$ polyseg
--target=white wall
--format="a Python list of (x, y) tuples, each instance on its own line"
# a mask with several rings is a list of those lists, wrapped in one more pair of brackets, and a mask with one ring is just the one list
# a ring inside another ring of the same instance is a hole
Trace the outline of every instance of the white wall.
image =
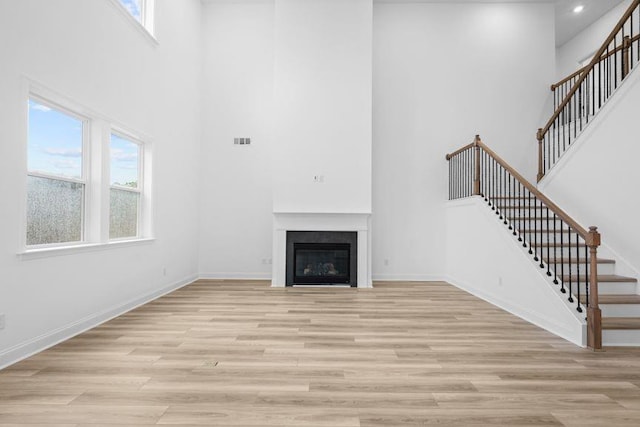
[[(182, 1), (157, 0), (156, 13), (157, 45), (139, 31), (117, 5), (107, 0), (94, 1), (64, 0), (54, 1), (22, 0), (18, 2), (0, 2), (0, 115), (2, 122), (0, 129), (0, 198), (3, 202), (0, 212), (0, 313), (6, 314), (6, 328), (0, 331), (0, 366), (90, 326), (146, 298), (193, 279), (197, 273), (198, 196), (197, 162), (200, 144), (200, 2), (196, 0)], [(26, 187), (26, 78), (32, 79), (81, 105), (112, 119), (122, 125), (153, 138), (153, 169), (155, 242), (35, 259), (19, 258), (22, 217), (21, 203)]]
[[(271, 199), (275, 210), (366, 211), (368, 194), (365, 175), (368, 149), (363, 137), (340, 146), (342, 118), (354, 119), (358, 126), (368, 119), (353, 106), (365, 98), (367, 71), (362, 59), (367, 50), (352, 52), (363, 42), (365, 22), (358, 30), (343, 27), (356, 14), (368, 15), (359, 8), (366, 2), (327, 2), (350, 16), (317, 30), (326, 40), (315, 40), (308, 30), (329, 20), (330, 9), (320, 9), (312, 20), (288, 1), (291, 10), (279, 10), (273, 0), (245, 2), (213, 2), (204, 6), (205, 44), (203, 178), (202, 214), (200, 234), (200, 272), (209, 277), (270, 277), (270, 269), (261, 262), (270, 257), (272, 237)], [(552, 4), (456, 4), (374, 3), (373, 8), (373, 58), (372, 235), (374, 279), (441, 278), (444, 273), (444, 203), (447, 185), (445, 153), (471, 141), (476, 133), (529, 177), (535, 178), (535, 130), (539, 126), (555, 68), (554, 23)], [(293, 141), (293, 132), (283, 141), (273, 127), (277, 120), (272, 89), (274, 80), (280, 84), (278, 99), (283, 103), (285, 89), (293, 91), (290, 108), (277, 113), (291, 122), (294, 130), (317, 126), (319, 133), (303, 134), (303, 141)], [(363, 96), (345, 100), (338, 95), (333, 99), (314, 88), (316, 72), (321, 83), (329, 85), (328, 94), (348, 83)], [(346, 148), (341, 156), (356, 160), (356, 171), (327, 171), (337, 149)], [(356, 65), (327, 70), (305, 46), (318, 46), (320, 58), (334, 64), (340, 59)], [(288, 66), (305, 72), (290, 77), (286, 68), (275, 74), (276, 58), (286, 47)], [(323, 113), (340, 123), (330, 129), (323, 129), (318, 119)], [(251, 147), (233, 146), (233, 136), (252, 136)], [(283, 20), (285, 12), (298, 20), (278, 29), (278, 12)], [(343, 35), (355, 31), (350, 41), (326, 33), (330, 29)], [(312, 184), (312, 176), (324, 173), (326, 184)], [(337, 48), (332, 55), (320, 49), (331, 41)], [(293, 33), (279, 48), (273, 36), (284, 38)], [(304, 162), (292, 170), (289, 165), (295, 160)], [(357, 83), (358, 72), (365, 73)], [(352, 176), (357, 179), (345, 186)], [(337, 139), (328, 138), (333, 131)]]
[(442, 250), (448, 237), (444, 231), (447, 181), (445, 154), (471, 142), (475, 134), (526, 176), (534, 178), (536, 155), (535, 131), (541, 123), (549, 86), (554, 74), (554, 13), (552, 4), (375, 3), (374, 12), (374, 121), (373, 168), (373, 279), (424, 279), (441, 277), (444, 273), (445, 256)]
[[(273, 121), (273, 34), (274, 5), (272, 0), (248, 2), (216, 2), (203, 5), (204, 70), (203, 87), (203, 148), (200, 163), (202, 178), (199, 271), (205, 277), (271, 278), (271, 266), (264, 263), (271, 259), (272, 241), (272, 170), (270, 165)], [(251, 137), (251, 146), (233, 145), (234, 137)]]
[[(273, 206), (275, 212), (322, 212), (367, 213), (371, 212), (372, 52), (372, 0), (275, 0), (275, 122), (275, 136), (272, 151), (274, 179)], [(313, 183), (316, 175), (323, 176), (322, 183)]]
[(556, 60), (557, 68), (555, 81), (561, 80), (581, 67), (581, 63), (586, 59), (591, 59), (595, 53), (600, 47), (629, 6), (632, 0), (624, 0), (617, 6), (612, 9), (595, 22), (566, 43), (557, 49)]
[(568, 214), (585, 226), (598, 225), (605, 251), (616, 257), (616, 269), (618, 274), (640, 276), (640, 228), (636, 225), (640, 209), (637, 188), (640, 177), (637, 160), (640, 155), (636, 124), (637, 114), (640, 109), (640, 73), (636, 68), (569, 149), (540, 182), (539, 188), (560, 205)]
[(447, 233), (446, 260), (447, 277), (449, 282), (526, 320), (581, 346), (586, 345), (586, 332), (584, 315), (577, 312), (575, 305), (568, 302), (566, 294), (561, 294), (559, 286), (552, 283), (535, 263), (527, 251), (497, 218), (482, 199), (478, 197), (448, 203), (446, 209), (446, 229)]

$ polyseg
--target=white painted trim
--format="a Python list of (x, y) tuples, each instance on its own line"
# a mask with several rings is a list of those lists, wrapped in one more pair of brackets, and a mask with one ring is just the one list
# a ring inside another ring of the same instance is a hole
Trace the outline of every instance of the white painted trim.
[(86, 252), (91, 252), (107, 250), (137, 245), (152, 244), (156, 240), (153, 238), (141, 238), (143, 239), (120, 240), (102, 243), (79, 244), (75, 245), (47, 247), (27, 250), (16, 255), (23, 261), (35, 259), (39, 259), (48, 257), (70, 255)]
[(154, 0), (146, 0), (141, 12), (142, 16), (143, 22), (140, 22), (133, 17), (120, 2), (119, 0), (108, 0), (108, 2), (115, 7), (115, 9), (119, 11), (126, 21), (130, 23), (134, 29), (144, 36), (145, 39), (150, 42), (153, 47), (159, 46), (159, 43), (155, 36), (155, 25)]
[(191, 275), (158, 290), (157, 290), (130, 300), (122, 304), (89, 316), (67, 325), (7, 349), (0, 353), (0, 370), (60, 343), (110, 320), (172, 292), (194, 282), (197, 278), (197, 275)]
[(640, 340), (640, 331), (636, 330), (603, 330), (602, 343), (604, 347), (637, 347)]
[(510, 301), (504, 300), (492, 295), (486, 294), (481, 290), (468, 283), (458, 280), (453, 277), (447, 277), (445, 281), (456, 287), (481, 299), (537, 326), (581, 347), (586, 347), (586, 337), (587, 331), (586, 326), (586, 322), (583, 322), (582, 342), (578, 342), (574, 340), (572, 330), (568, 328), (563, 327), (552, 320), (540, 315), (526, 307), (516, 304)]
[(446, 275), (442, 274), (377, 274), (373, 274), (373, 281), (386, 282), (396, 282), (394, 281), (403, 282), (411, 281), (424, 282), (439, 282), (446, 281)]
[(272, 277), (272, 287), (284, 287), (286, 282), (286, 239), (287, 231), (346, 231), (357, 232), (358, 253), (357, 260), (357, 288), (372, 288), (371, 266), (372, 252), (370, 231), (371, 223), (371, 214), (367, 213), (341, 212), (290, 212), (274, 211), (273, 216)]
[(216, 273), (199, 273), (199, 279), (228, 280), (263, 280), (270, 281), (272, 280), (272, 276), (271, 272), (255, 273), (228, 272), (227, 272), (220, 272)]
[[(640, 279), (640, 275), (640, 272), (624, 257), (614, 250), (608, 245), (602, 242), (599, 251), (599, 256), (606, 258), (611, 258), (615, 260), (615, 271), (617, 275), (633, 277)], [(640, 294), (640, 281), (636, 284), (636, 294)]]

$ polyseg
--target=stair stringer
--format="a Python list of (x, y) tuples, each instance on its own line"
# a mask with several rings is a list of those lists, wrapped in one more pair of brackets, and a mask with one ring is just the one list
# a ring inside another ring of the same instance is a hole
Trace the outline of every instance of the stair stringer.
[(526, 248), (507, 229), (481, 197), (472, 197), (446, 203), (446, 269), (448, 282), (529, 322), (582, 347), (586, 347), (586, 326), (585, 313), (579, 313), (574, 305), (568, 302), (565, 294), (560, 293), (560, 286), (553, 283), (536, 264)]

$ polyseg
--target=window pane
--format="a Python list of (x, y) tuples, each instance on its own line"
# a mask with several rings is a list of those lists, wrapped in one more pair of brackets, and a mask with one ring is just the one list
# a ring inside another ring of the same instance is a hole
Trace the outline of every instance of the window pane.
[(27, 208), (27, 245), (33, 245), (70, 242), (78, 242), (82, 240), (82, 214), (84, 202), (84, 185), (60, 180), (28, 176)]
[(130, 237), (136, 237), (138, 234), (138, 217), (140, 194), (131, 191), (111, 189), (110, 200), (110, 224), (109, 235), (110, 239), (116, 239)]
[(28, 167), (28, 171), (66, 177), (82, 178), (83, 121), (30, 99), (29, 104)]
[(141, 14), (142, 0), (120, 0), (120, 2), (129, 12), (137, 21), (141, 22)]
[(139, 145), (117, 135), (111, 134), (111, 144), (110, 148), (111, 154), (111, 185), (119, 185), (134, 188), (138, 188), (139, 165), (140, 147)]

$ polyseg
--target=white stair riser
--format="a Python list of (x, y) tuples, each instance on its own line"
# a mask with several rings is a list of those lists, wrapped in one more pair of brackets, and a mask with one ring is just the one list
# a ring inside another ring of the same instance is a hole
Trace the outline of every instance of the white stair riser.
[(603, 342), (603, 346), (636, 346), (640, 345), (640, 330), (603, 330), (602, 337)]
[(600, 304), (601, 311), (603, 317), (640, 317), (640, 304)]
[[(554, 265), (552, 262), (550, 268), (552, 272), (557, 270), (557, 274), (561, 276), (564, 275), (569, 275), (569, 271), (573, 275), (580, 274), (584, 275), (586, 268), (583, 263), (578, 265), (573, 263), (570, 267), (569, 264), (564, 264), (564, 269), (560, 264)], [(608, 263), (606, 264), (598, 264), (598, 274), (603, 275), (615, 275), (615, 264)]]
[[(598, 284), (599, 294), (625, 295), (634, 294), (636, 293), (636, 288), (637, 284), (632, 282), (613, 283), (609, 282), (602, 282)], [(585, 291), (585, 287), (581, 282), (580, 289), (583, 295)]]
[(585, 248), (567, 247), (545, 247), (543, 246), (539, 247), (533, 246), (532, 249), (538, 253), (542, 255), (543, 259), (565, 258), (568, 260), (571, 256), (572, 264), (575, 263), (578, 258), (582, 259), (584, 265), (585, 256), (589, 257), (588, 251), (585, 253)]

